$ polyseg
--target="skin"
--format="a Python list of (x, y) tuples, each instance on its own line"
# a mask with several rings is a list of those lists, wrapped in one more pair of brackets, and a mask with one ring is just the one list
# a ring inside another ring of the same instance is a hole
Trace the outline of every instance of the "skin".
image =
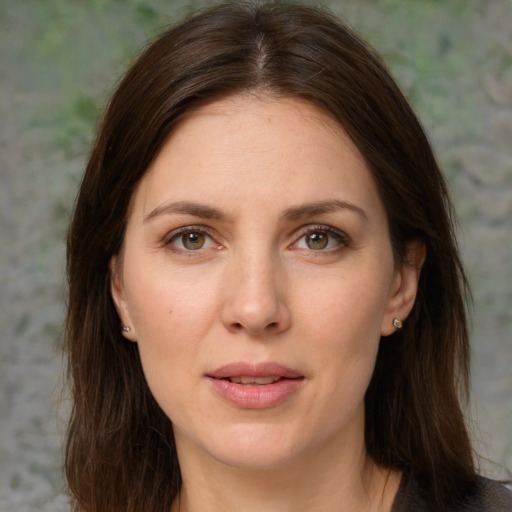
[[(325, 113), (301, 100), (239, 95), (204, 105), (184, 119), (147, 171), (132, 198), (123, 250), (112, 262), (112, 292), (122, 323), (132, 329), (125, 337), (138, 344), (144, 371), (152, 393), (173, 424), (184, 484), (180, 497), (181, 511), (299, 511), (390, 510), (401, 477), (376, 466), (367, 458), (364, 443), (364, 396), (373, 371), (380, 338), (394, 333), (393, 318), (405, 320), (413, 305), (424, 252), (422, 246), (411, 244), (408, 264), (395, 264), (391, 248), (386, 213), (373, 179), (361, 155), (339, 125)], [(242, 361), (251, 364), (273, 361), (300, 372), (304, 379), (297, 392), (269, 408), (245, 409), (227, 402), (212, 390), (206, 375), (225, 364)], [(304, 208), (313, 203), (323, 203), (323, 208)]]

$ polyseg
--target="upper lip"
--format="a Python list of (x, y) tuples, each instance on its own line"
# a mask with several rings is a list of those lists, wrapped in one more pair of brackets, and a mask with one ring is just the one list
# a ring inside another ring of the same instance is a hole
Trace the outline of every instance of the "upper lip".
[(233, 377), (243, 377), (243, 376), (256, 378), (261, 377), (278, 377), (291, 379), (305, 377), (300, 372), (296, 370), (275, 362), (266, 362), (254, 364), (251, 364), (243, 362), (234, 362), (222, 366), (208, 373), (207, 376), (218, 379), (223, 379)]

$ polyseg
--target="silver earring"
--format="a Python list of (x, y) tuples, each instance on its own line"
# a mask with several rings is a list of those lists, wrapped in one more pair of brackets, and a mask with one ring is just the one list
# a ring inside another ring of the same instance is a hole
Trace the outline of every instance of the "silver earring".
[(122, 327), (122, 331), (126, 333), (132, 332), (131, 331), (130, 327), (123, 325)]
[(393, 319), (393, 324), (397, 329), (401, 329), (403, 325), (402, 321), (396, 318)]

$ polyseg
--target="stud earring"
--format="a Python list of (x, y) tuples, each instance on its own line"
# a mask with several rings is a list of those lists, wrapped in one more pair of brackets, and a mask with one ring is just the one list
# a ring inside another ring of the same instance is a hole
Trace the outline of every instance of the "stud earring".
[(123, 325), (122, 327), (122, 331), (126, 333), (132, 332), (131, 331), (130, 327), (126, 326)]
[(397, 329), (401, 329), (403, 325), (402, 321), (396, 318), (393, 319), (393, 324)]

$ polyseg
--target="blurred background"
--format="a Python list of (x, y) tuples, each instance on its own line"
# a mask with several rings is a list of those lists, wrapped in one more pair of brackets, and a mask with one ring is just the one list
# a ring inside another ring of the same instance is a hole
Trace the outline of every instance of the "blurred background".
[[(65, 233), (77, 189), (100, 113), (110, 92), (141, 47), (170, 23), (211, 2), (170, 0), (0, 0), (0, 512), (67, 511), (61, 471), (63, 434), (68, 403), (61, 393), (63, 370), (61, 335), (65, 303)], [(426, 126), (450, 185), (461, 222), (461, 245), (474, 291), (471, 425), (485, 475), (510, 478), (512, 465), (512, 0), (335, 0), (323, 2), (358, 31), (381, 52)]]

